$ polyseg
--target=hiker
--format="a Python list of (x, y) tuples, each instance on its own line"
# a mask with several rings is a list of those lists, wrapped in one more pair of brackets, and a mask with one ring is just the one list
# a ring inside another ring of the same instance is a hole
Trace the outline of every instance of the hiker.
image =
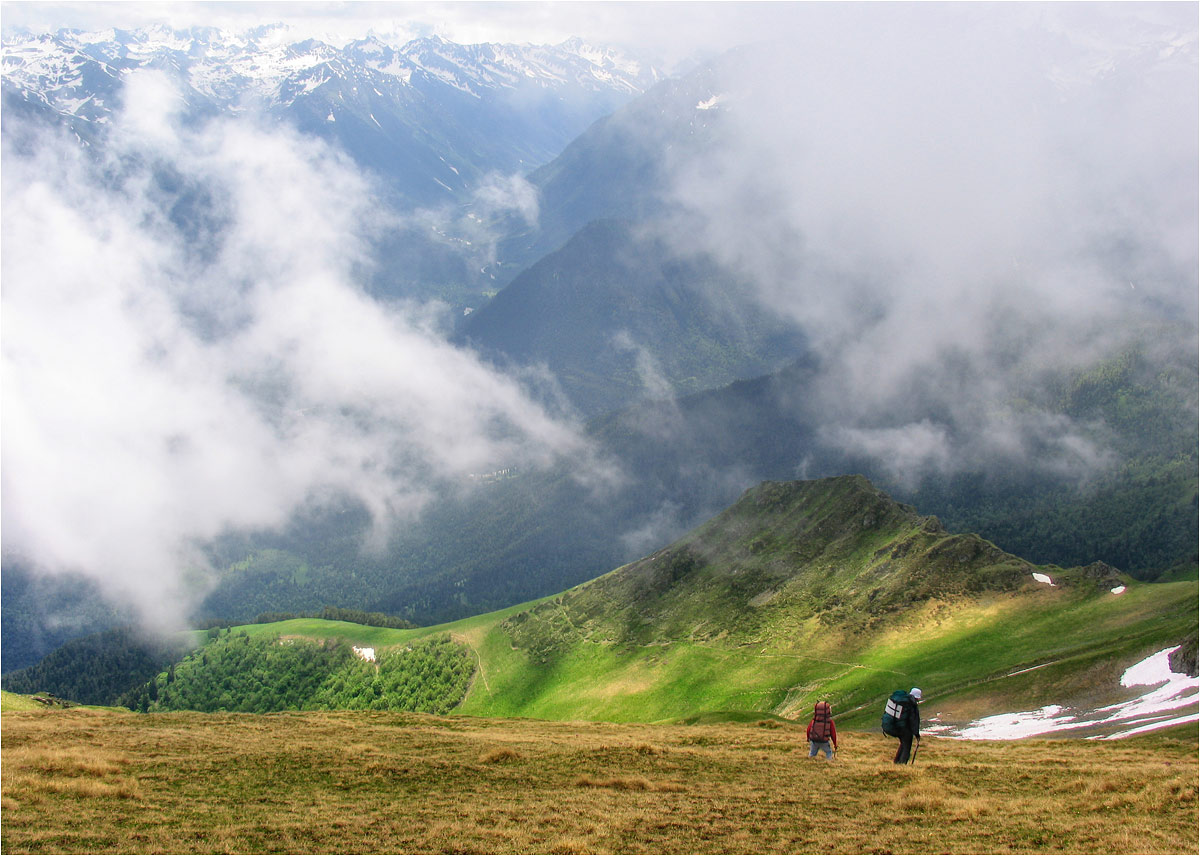
[(913, 739), (920, 743), (920, 721), (918, 706), (922, 699), (922, 691), (915, 686), (908, 692), (898, 690), (892, 693), (886, 703), (881, 725), (884, 734), (898, 738), (900, 742), (894, 760), (895, 764), (904, 764), (909, 762)]
[(827, 760), (831, 760), (834, 752), (837, 748), (837, 739), (836, 728), (832, 718), (831, 705), (825, 701), (818, 701), (814, 708), (814, 715), (807, 728), (806, 735), (810, 743), (810, 758), (816, 757), (819, 751), (824, 751)]

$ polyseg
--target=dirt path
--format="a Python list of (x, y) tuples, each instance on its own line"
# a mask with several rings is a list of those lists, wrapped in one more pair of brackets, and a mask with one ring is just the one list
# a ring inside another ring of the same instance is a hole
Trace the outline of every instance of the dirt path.
[(476, 657), (477, 663), (477, 670), (489, 695), (493, 695), (482, 664), (482, 659), (478, 651), (475, 646), (467, 636), (457, 633), (452, 633), (450, 638), (464, 643), (470, 648)]

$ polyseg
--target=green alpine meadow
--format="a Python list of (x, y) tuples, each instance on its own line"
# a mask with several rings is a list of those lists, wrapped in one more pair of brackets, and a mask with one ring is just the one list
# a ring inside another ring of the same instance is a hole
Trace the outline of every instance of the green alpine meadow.
[(992, 741), (923, 740), (914, 765), (892, 764), (893, 742), (875, 732), (841, 731), (836, 761), (810, 760), (802, 725), (771, 718), (687, 724), (573, 722), (371, 711), (289, 712), (275, 714), (117, 713), (88, 710), (8, 712), (4, 712), (3, 848), (10, 853), (446, 853), (868, 853), (1179, 853), (1194, 850), (1197, 815), (1196, 735), (1189, 725), (1123, 741), (1044, 740)]
[[(760, 484), (720, 515), (663, 550), (554, 597), (443, 625), (405, 630), (304, 617), (193, 633), (194, 649), (125, 698), (133, 710), (51, 706), (5, 694), (5, 852), (445, 852), (864, 852), (1180, 852), (1193, 844), (1198, 814), (1195, 721), (1109, 741), (1129, 723), (1084, 720), (1058, 739), (955, 740), (952, 731), (984, 717), (1057, 705), (1083, 712), (1127, 703), (1144, 691), (1121, 685), (1124, 670), (1158, 650), (1180, 647), (1190, 634), (1194, 672), (1197, 582), (1138, 583), (1104, 565), (1068, 569), (1032, 565), (973, 535), (948, 534), (936, 520), (892, 500), (858, 475), (812, 481)], [(892, 764), (893, 741), (878, 733), (882, 702), (893, 689), (925, 686), (924, 737), (911, 766)], [(810, 759), (803, 728), (818, 700), (830, 701), (840, 733), (835, 760)], [(61, 815), (88, 822), (48, 822)]]

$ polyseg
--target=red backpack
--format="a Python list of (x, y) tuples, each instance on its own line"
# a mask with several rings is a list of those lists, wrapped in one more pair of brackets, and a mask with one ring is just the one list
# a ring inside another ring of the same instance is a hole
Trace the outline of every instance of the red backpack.
[(829, 702), (816, 702), (813, 718), (808, 728), (809, 739), (815, 742), (828, 742), (831, 737), (831, 710)]

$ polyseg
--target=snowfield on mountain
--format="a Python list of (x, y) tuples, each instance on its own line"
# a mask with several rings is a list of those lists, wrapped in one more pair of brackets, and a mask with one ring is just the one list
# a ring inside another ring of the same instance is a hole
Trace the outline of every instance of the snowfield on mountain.
[[(1063, 732), (1084, 732), (1089, 739), (1118, 739), (1190, 722), (1200, 721), (1200, 678), (1172, 671), (1168, 659), (1177, 647), (1161, 650), (1127, 669), (1120, 680), (1122, 687), (1154, 687), (1135, 699), (1089, 711), (1053, 704), (1035, 710), (998, 714), (982, 718), (960, 728), (938, 724), (936, 715), (922, 728), (923, 732), (943, 737), (984, 740), (1010, 740)], [(1114, 724), (1131, 727), (1103, 735), (1086, 734), (1086, 730), (1110, 726)]]

